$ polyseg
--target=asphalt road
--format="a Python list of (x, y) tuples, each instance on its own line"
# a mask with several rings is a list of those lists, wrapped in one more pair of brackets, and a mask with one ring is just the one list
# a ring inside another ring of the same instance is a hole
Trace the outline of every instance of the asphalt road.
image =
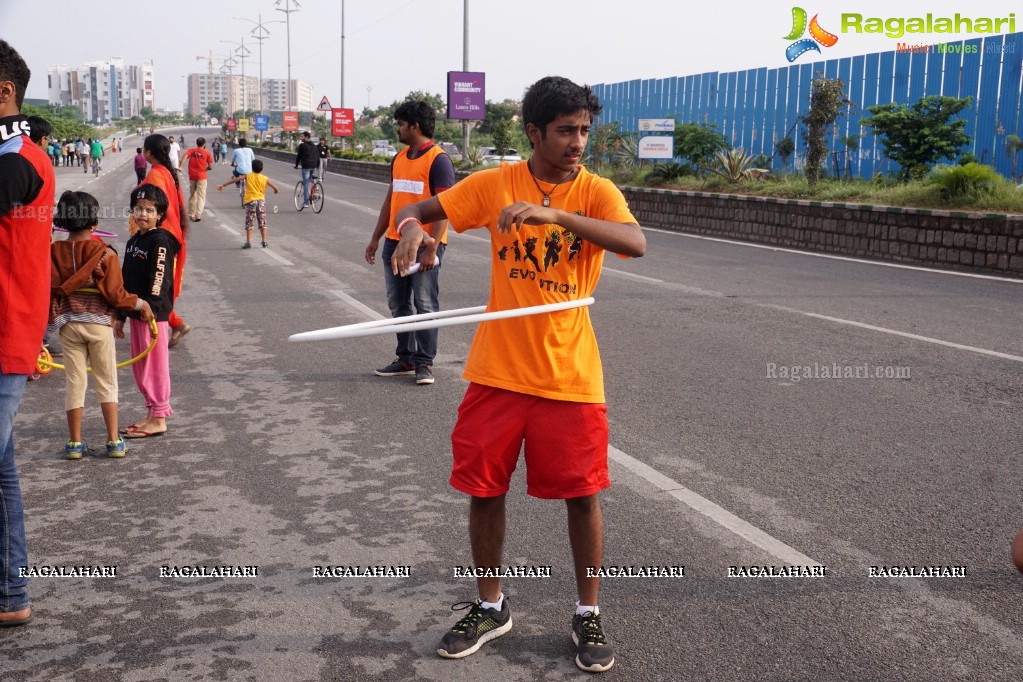
[[(609, 680), (1018, 680), (1023, 659), (1023, 580), (1009, 561), (1009, 540), (1022, 525), (1019, 417), (1023, 393), (1022, 283), (832, 259), (648, 230), (648, 255), (635, 261), (608, 257), (592, 313), (603, 357), (611, 427), (613, 485), (604, 495), (607, 566), (685, 566), (683, 578), (606, 578), (600, 601), (618, 659)], [(29, 385), (15, 426), (32, 566), (112, 566), (117, 577), (35, 577), (30, 584), (36, 617), (31, 625), (0, 633), (0, 680), (441, 680), (578, 678), (569, 631), (575, 594), (562, 504), (528, 498), (519, 474), (510, 495), (506, 564), (551, 567), (551, 577), (507, 580), (515, 629), (464, 661), (442, 660), (433, 653), (438, 639), (457, 617), (447, 607), (474, 596), (473, 581), (453, 576), (454, 567), (469, 565), (465, 497), (448, 486), (451, 429), (466, 383), (459, 377), (474, 329), (465, 325), (442, 330), (433, 387), (371, 374), (392, 359), (393, 336), (293, 345), (288, 334), (386, 316), (381, 270), (362, 258), (386, 186), (329, 175), (324, 213), (295, 212), (290, 195), (298, 174), (286, 163), (267, 161), (267, 172), (286, 192), (270, 201), (270, 250), (241, 251), (243, 214), (234, 193), (211, 190), (230, 175), (226, 165), (213, 170), (206, 217), (192, 226), (186, 282), (178, 310), (194, 329), (171, 354), (174, 416), (167, 437), (133, 443), (125, 460), (64, 461), (63, 379), (55, 374)], [(450, 309), (485, 304), (489, 245), (473, 233), (452, 236), (441, 276), (442, 305)], [(59, 189), (84, 187), (114, 212), (127, 206), (135, 137), (96, 180), (74, 169), (58, 169)], [(314, 566), (408, 566), (408, 577), (314, 577)], [(161, 567), (257, 566), (257, 576), (161, 577)], [(818, 577), (729, 577), (729, 572), (784, 565), (817, 566)], [(121, 370), (121, 419), (126, 425), (144, 413), (129, 370)], [(885, 567), (940, 567), (958, 577), (869, 577)], [(85, 437), (102, 450), (102, 423), (91, 393), (86, 408)], [(128, 231), (120, 214), (100, 225), (119, 233), (122, 248)], [(862, 378), (822, 378), (836, 369)]]

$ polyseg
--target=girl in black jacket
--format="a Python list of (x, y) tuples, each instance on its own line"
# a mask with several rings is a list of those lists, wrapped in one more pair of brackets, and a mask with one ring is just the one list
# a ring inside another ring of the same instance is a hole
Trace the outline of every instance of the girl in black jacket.
[[(130, 222), (137, 230), (127, 242), (122, 270), (125, 289), (147, 301), (156, 319), (158, 335), (155, 347), (146, 357), (131, 365), (137, 386), (146, 399), (147, 417), (124, 429), (124, 438), (135, 439), (161, 436), (167, 431), (166, 418), (173, 414), (170, 404), (170, 387), (168, 341), (170, 336), (168, 317), (173, 309), (174, 273), (174, 259), (178, 250), (178, 242), (172, 234), (160, 227), (168, 211), (168, 197), (158, 186), (147, 184), (132, 189)], [(149, 346), (151, 339), (148, 323), (133, 317), (130, 321), (132, 357), (138, 356)], [(124, 316), (119, 314), (114, 329), (116, 338), (124, 338)]]

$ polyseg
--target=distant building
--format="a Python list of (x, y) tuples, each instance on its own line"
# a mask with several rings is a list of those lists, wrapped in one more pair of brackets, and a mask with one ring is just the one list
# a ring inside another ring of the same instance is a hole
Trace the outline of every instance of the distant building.
[[(226, 112), (230, 113), (241, 110), (262, 110), (266, 112), (288, 110), (288, 81), (284, 79), (262, 79), (262, 106), (260, 106), (260, 81), (257, 77), (223, 74), (193, 73), (188, 76), (187, 99), (184, 112), (201, 116), (210, 102), (221, 102)], [(291, 110), (311, 112), (319, 102), (314, 97), (312, 85), (300, 81), (291, 80)]]
[(155, 108), (154, 71), (152, 62), (148, 61), (138, 65), (126, 65), (122, 58), (111, 58), (105, 61), (88, 62), (80, 66), (56, 65), (48, 66), (48, 103), (64, 107), (70, 106), (81, 107), (85, 121), (100, 123), (119, 118), (129, 118), (140, 115), (143, 107), (151, 108)]

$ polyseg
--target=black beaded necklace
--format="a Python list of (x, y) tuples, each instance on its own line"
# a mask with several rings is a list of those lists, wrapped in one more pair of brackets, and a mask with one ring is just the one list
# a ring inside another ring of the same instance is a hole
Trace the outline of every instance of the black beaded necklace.
[(575, 173), (577, 169), (573, 168), (568, 174), (556, 183), (554, 185), (549, 192), (544, 192), (532, 171), (529, 161), (527, 161), (527, 169), (537, 188), (543, 196), (542, 203), (542, 207), (550, 207), (550, 198), (559, 185), (568, 180)]

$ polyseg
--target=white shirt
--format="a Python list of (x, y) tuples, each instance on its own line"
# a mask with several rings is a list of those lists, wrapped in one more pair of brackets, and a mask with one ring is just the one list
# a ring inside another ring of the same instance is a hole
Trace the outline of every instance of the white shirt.
[(179, 157), (181, 149), (179, 144), (175, 140), (175, 142), (170, 143), (169, 153), (169, 157), (172, 168), (177, 169), (179, 166)]

